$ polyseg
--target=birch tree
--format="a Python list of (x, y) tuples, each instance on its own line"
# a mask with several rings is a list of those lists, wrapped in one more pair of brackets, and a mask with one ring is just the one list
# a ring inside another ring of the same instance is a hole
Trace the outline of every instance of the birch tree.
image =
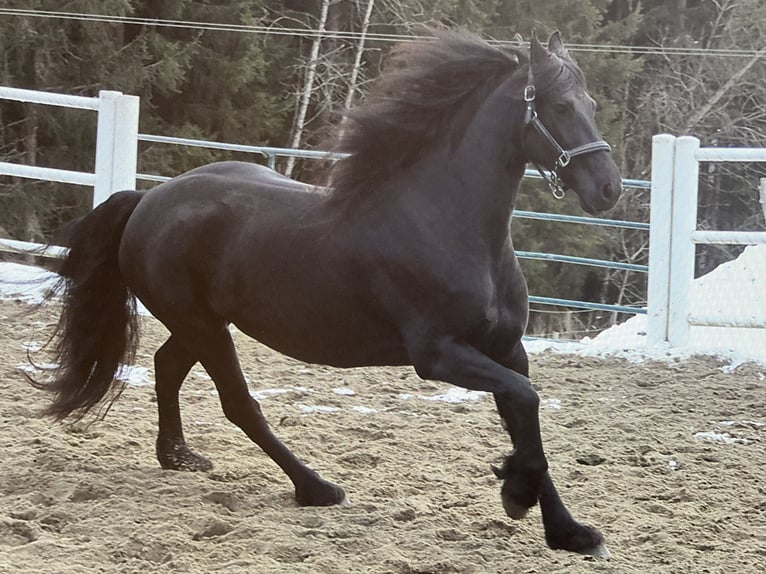
[[(296, 149), (300, 147), (306, 122), (306, 117), (308, 112), (317, 72), (317, 68), (320, 58), (320, 52), (323, 34), (325, 31), (331, 0), (321, 0), (319, 15), (317, 22), (316, 34), (312, 41), (311, 48), (306, 68), (304, 83), (300, 93), (297, 111), (289, 147)], [(295, 157), (289, 156), (285, 168), (285, 175), (291, 177), (295, 164)]]
[[(362, 20), (359, 39), (354, 54), (353, 62), (348, 83), (348, 87), (344, 103), (344, 110), (349, 110), (351, 107), (358, 89), (359, 80), (361, 73), (362, 58), (365, 50), (365, 44), (370, 23), (375, 4), (374, 0), (367, 0), (366, 6)], [(358, 0), (355, 3), (358, 9), (359, 4)]]

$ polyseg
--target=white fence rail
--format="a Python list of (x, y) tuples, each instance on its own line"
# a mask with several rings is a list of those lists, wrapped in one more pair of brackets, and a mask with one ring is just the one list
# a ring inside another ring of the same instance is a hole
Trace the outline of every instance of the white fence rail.
[(101, 91), (97, 98), (76, 96), (5, 87), (0, 87), (0, 99), (96, 111), (98, 115), (94, 173), (72, 171), (4, 162), (0, 162), (0, 175), (4, 175), (88, 186), (93, 186), (93, 207), (103, 202), (114, 192), (125, 189), (134, 189), (136, 184), (137, 142), (139, 110), (139, 98), (114, 91)]
[[(755, 328), (766, 328), (766, 317), (727, 315), (723, 311), (713, 312), (692, 316), (690, 292), (694, 277), (695, 247), (699, 244), (753, 245), (766, 243), (766, 232), (750, 231), (714, 231), (697, 229), (699, 162), (766, 162), (766, 148), (701, 148), (698, 138), (689, 136), (675, 137), (665, 133), (653, 137), (650, 251), (648, 297), (648, 336), (650, 344), (665, 340), (676, 348), (688, 345), (691, 326)], [(726, 297), (728, 293), (721, 293), (721, 297)]]

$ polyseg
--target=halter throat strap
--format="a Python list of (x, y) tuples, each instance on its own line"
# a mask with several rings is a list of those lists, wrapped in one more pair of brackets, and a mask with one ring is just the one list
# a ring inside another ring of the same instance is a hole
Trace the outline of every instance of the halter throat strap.
[(554, 167), (550, 172), (546, 172), (538, 163), (533, 163), (554, 196), (558, 199), (564, 198), (566, 187), (558, 175), (557, 170), (567, 166), (573, 158), (599, 151), (611, 152), (611, 147), (605, 140), (598, 140), (565, 150), (543, 124), (537, 114), (535, 105), (536, 91), (532, 68), (530, 64), (528, 74), (528, 81), (524, 91), (524, 99), (526, 106), (524, 125), (525, 129), (530, 126), (543, 136), (556, 151), (557, 157), (554, 163)]

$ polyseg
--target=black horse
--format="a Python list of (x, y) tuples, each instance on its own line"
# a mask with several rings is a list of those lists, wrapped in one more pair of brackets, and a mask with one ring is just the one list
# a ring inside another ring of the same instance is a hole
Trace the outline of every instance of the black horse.
[(207, 470), (212, 463), (186, 446), (179, 409), (179, 389), (192, 366), (199, 361), (215, 382), (225, 415), (265, 451), (289, 477), (300, 505), (330, 505), (344, 502), (344, 491), (312, 471), (273, 435), (242, 374), (228, 328), (229, 323), (268, 346), (303, 361), (338, 366), (413, 365), (419, 376), (491, 393), (515, 448), (495, 474), (503, 480), (502, 499), (507, 515), (518, 520), (539, 500), (548, 546), (589, 554), (605, 553), (601, 533), (574, 520), (561, 501), (549, 475), (538, 423), (539, 399), (528, 378), (528, 360), (521, 342), (528, 316), (527, 288), (510, 240), (510, 222), (519, 183), (528, 161), (551, 171), (579, 195), (582, 207), (591, 214), (613, 207), (621, 192), (621, 179), (607, 144), (600, 139), (594, 120), (595, 103), (587, 93), (583, 75), (554, 32), (545, 48), (533, 37), (530, 48), (499, 48), (464, 33), (447, 33), (432, 41), (399, 47), (377, 90), (345, 125), (338, 149), (351, 154), (331, 170), (331, 186), (325, 189), (297, 182), (264, 167), (232, 161), (197, 168), (145, 192), (127, 191), (116, 194), (84, 218), (73, 231), (70, 251), (61, 268), (65, 289), (57, 342), (60, 367), (52, 381), (42, 386), (56, 395), (46, 413), (58, 419), (82, 416), (99, 404), (103, 415), (123, 386), (113, 378), (119, 364), (129, 359), (136, 346), (135, 296), (169, 329), (171, 336), (154, 355), (159, 422), (156, 452), (163, 469)]

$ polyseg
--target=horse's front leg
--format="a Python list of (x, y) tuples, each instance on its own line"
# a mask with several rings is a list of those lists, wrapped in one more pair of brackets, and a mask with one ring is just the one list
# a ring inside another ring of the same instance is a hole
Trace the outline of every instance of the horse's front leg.
[(562, 501), (549, 474), (547, 472), (543, 480), (540, 498), (540, 503), (546, 540), (549, 547), (553, 549), (559, 549), (606, 558), (611, 557), (603, 536), (595, 527), (576, 521)]
[[(610, 557), (602, 534), (594, 527), (579, 522), (572, 516), (559, 496), (550, 474), (546, 472), (543, 478), (539, 498), (546, 540), (549, 547), (553, 549), (561, 549), (595, 556)], [(503, 396), (495, 395), (498, 411), (514, 442), (520, 439), (519, 434), (528, 432), (528, 428), (513, 420), (513, 412)], [(528, 359), (523, 345), (519, 344), (502, 362), (509, 368), (527, 376), (529, 372)], [(496, 474), (505, 480), (503, 489), (514, 489), (514, 484), (510, 482), (516, 462), (514, 453), (508, 457), (502, 469), (496, 470)]]
[(444, 337), (436, 339), (422, 339), (421, 344), (410, 350), (412, 360), (418, 374), (424, 378), (444, 381), (468, 389), (494, 393), (501, 413), (514, 444), (514, 450), (507, 458), (502, 468), (496, 471), (504, 481), (502, 492), (503, 505), (508, 515), (515, 519), (521, 518), (537, 503), (548, 466), (543, 449), (538, 416), (539, 398), (527, 377), (498, 363), (472, 346), (452, 337)]

